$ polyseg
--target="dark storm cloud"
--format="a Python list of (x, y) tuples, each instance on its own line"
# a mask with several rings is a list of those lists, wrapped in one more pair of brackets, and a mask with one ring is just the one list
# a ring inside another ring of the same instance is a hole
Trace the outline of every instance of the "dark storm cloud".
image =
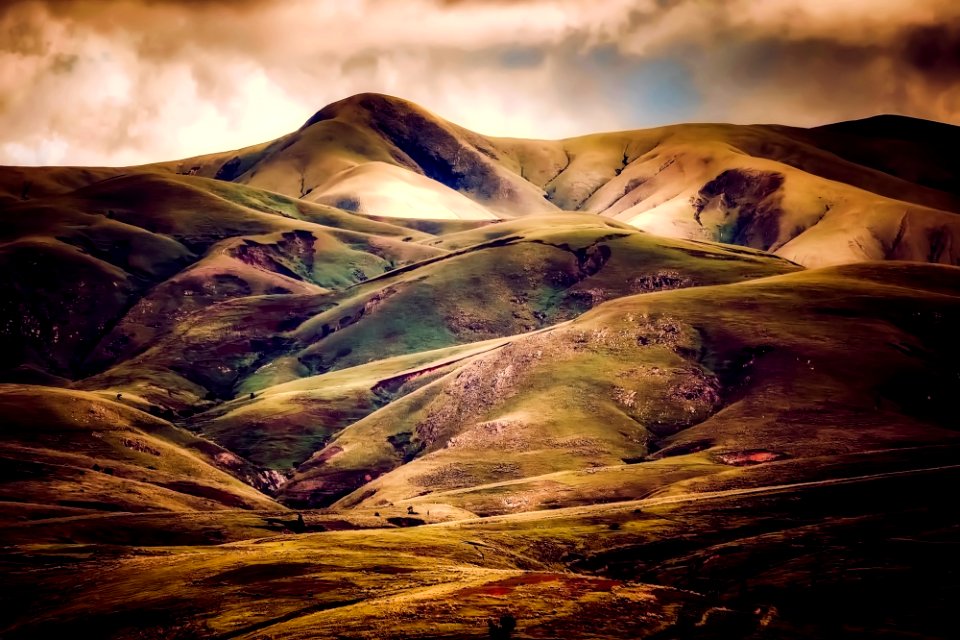
[(462, 125), (495, 134), (554, 137), (599, 130), (648, 126), (675, 120), (771, 121), (807, 125), (889, 111), (960, 123), (960, 7), (947, 0), (722, 0), (315, 0), (17, 0), (0, 4), (0, 162), (132, 163), (237, 147), (274, 137), (295, 128), (322, 105), (360, 91), (381, 91), (407, 97)]
[(903, 58), (912, 67), (925, 75), (951, 82), (960, 82), (960, 20), (952, 23), (923, 26), (908, 30), (904, 39)]
[(851, 33), (843, 33), (844, 22), (838, 23), (836, 30), (825, 28), (799, 32), (791, 37), (760, 31), (718, 32), (724, 44), (710, 43), (688, 55), (698, 60), (697, 69), (705, 105), (710, 105), (727, 120), (743, 122), (775, 120), (804, 125), (869, 116), (880, 112), (899, 113), (960, 124), (960, 37), (960, 19), (952, 18), (940, 24), (880, 24), (857, 27), (856, 23), (848, 23)]

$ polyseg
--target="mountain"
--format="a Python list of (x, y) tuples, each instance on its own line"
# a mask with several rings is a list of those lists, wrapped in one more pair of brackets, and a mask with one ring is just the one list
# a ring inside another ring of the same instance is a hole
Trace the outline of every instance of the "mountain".
[[(956, 264), (957, 213), (960, 209), (960, 165), (949, 151), (960, 136), (956, 127), (891, 115), (807, 130), (777, 126), (680, 125), (647, 130), (592, 135), (555, 142), (490, 138), (463, 129), (403, 100), (376, 94), (361, 94), (323, 108), (296, 132), (267, 144), (236, 152), (163, 165), (174, 170), (221, 178), (355, 211), (408, 217), (414, 202), (424, 217), (475, 218), (491, 215), (504, 218), (554, 211), (582, 211), (612, 217), (660, 235), (734, 243), (769, 251), (806, 266), (824, 266), (864, 260), (899, 259)], [(451, 197), (452, 188), (481, 208)]]
[(288, 136), (241, 150), (124, 168), (0, 167), (0, 566), (0, 637), (53, 637), (73, 632), (104, 638), (496, 637), (515, 620), (514, 638), (953, 637), (957, 520), (943, 489), (956, 480), (959, 440), (953, 400), (960, 391), (958, 224), (960, 189), (956, 127), (891, 115), (803, 130), (777, 125), (688, 124), (551, 141), (493, 138), (470, 132), (402, 99), (366, 93), (327, 106)]
[(295, 132), (274, 141), (239, 150), (130, 169), (15, 169), (0, 178), (0, 190), (9, 202), (23, 195), (57, 193), (125, 171), (159, 171), (215, 178), (264, 189), (295, 198), (376, 216), (474, 220), (497, 219), (561, 211), (581, 211), (611, 217), (659, 235), (739, 244), (768, 251), (809, 267), (886, 259), (957, 263), (955, 212), (960, 211), (960, 165), (951, 150), (960, 136), (955, 126), (898, 116), (884, 116), (808, 129), (768, 125), (685, 124), (646, 130), (599, 134), (557, 141), (492, 138), (468, 131), (402, 99), (378, 94), (361, 94), (324, 107)]

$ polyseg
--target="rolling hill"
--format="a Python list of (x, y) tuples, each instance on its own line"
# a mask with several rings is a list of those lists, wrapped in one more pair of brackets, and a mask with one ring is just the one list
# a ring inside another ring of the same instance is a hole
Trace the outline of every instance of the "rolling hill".
[(363, 93), (322, 108), (295, 133), (251, 147), (177, 161), (122, 168), (0, 167), (0, 452), (0, 637), (53, 637), (77, 632), (104, 638), (650, 638), (953, 637), (958, 523), (949, 498), (960, 440), (953, 401), (960, 392), (960, 243), (960, 165), (951, 151), (960, 141), (957, 127), (890, 115), (804, 130), (776, 125), (688, 124), (551, 141), (492, 138), (472, 132), (399, 98)]

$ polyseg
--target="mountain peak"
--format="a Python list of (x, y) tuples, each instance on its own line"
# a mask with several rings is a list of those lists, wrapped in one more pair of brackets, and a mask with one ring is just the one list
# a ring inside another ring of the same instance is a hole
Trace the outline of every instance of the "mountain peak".
[(365, 92), (350, 96), (341, 100), (326, 105), (305, 122), (301, 130), (323, 121), (332, 119), (355, 113), (384, 113), (399, 114), (424, 111), (421, 107), (410, 101), (386, 94), (371, 92)]

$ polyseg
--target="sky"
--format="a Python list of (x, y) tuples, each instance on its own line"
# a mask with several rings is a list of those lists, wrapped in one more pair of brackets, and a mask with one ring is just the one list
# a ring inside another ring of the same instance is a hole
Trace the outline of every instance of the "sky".
[(0, 0), (0, 164), (131, 165), (239, 148), (281, 136), (297, 128), (322, 106), (360, 92), (375, 91), (406, 98), (453, 122), (487, 135), (548, 138), (691, 121), (814, 125), (884, 113), (896, 113), (960, 124), (960, 2), (949, 0), (330, 0)]

